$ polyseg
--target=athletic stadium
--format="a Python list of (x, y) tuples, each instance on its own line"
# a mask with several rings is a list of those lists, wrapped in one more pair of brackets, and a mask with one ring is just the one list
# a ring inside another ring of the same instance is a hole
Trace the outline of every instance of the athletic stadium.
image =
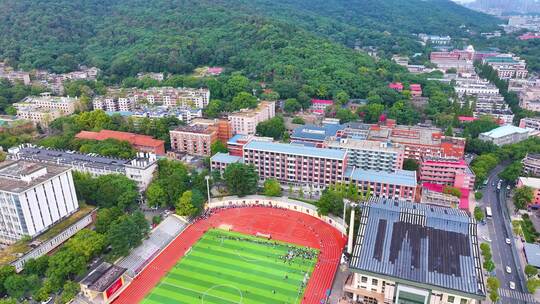
[(142, 303), (146, 304), (199, 303), (231, 304), (236, 303), (252, 304), (257, 303), (324, 303), (330, 291), (346, 240), (341, 224), (327, 217), (320, 217), (310, 208), (295, 201), (294, 206), (286, 200), (256, 199), (213, 202), (202, 216), (190, 223), (136, 275), (129, 286), (125, 287), (113, 303), (120, 304)]

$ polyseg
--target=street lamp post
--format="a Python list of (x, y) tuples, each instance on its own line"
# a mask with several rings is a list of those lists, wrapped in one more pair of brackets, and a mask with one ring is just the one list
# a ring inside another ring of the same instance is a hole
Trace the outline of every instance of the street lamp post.
[[(349, 203), (350, 205), (350, 201), (347, 199), (343, 199), (343, 210), (342, 221), (342, 225), (345, 229), (346, 225), (346, 218), (345, 220), (346, 214), (346, 208)], [(346, 232), (345, 233), (346, 235)]]
[(210, 176), (206, 175), (208, 176), (205, 176), (206, 183), (207, 187), (208, 203), (209, 205), (210, 203), (211, 198), (210, 195), (210, 189), (209, 184)]

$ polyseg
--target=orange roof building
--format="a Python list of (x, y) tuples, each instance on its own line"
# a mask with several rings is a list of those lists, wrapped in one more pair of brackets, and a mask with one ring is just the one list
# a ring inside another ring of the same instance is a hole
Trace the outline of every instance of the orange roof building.
[(75, 136), (75, 137), (79, 139), (96, 140), (100, 141), (108, 139), (114, 139), (128, 142), (137, 150), (143, 152), (155, 153), (157, 155), (165, 155), (165, 141), (156, 139), (150, 136), (126, 132), (107, 130), (102, 130), (98, 132), (86, 131), (82, 131)]

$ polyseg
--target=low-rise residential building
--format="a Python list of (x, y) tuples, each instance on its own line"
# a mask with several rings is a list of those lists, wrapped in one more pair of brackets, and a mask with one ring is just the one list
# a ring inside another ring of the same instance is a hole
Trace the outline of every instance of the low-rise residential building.
[(526, 175), (540, 176), (540, 154), (536, 153), (528, 153), (522, 161), (523, 171)]
[(392, 303), (419, 303), (442, 304), (452, 303), (471, 304), (479, 303), (485, 299), (486, 292), (480, 255), (476, 221), (462, 210), (381, 198), (372, 198), (368, 203), (360, 205), (360, 225), (352, 252), (349, 268), (352, 272), (346, 280), (343, 288), (345, 295), (356, 302), (381, 304)]
[(137, 78), (141, 80), (145, 78), (148, 78), (159, 81), (163, 81), (165, 78), (164, 73), (155, 73), (153, 72), (143, 73), (142, 72), (137, 74)]
[(231, 125), (234, 134), (252, 135), (256, 133), (256, 128), (259, 123), (270, 119), (275, 116), (275, 101), (261, 101), (258, 106), (254, 109), (246, 109), (236, 112), (229, 114), (228, 118)]
[(135, 149), (142, 152), (152, 153), (158, 155), (165, 155), (165, 141), (161, 140), (155, 139), (151, 136), (138, 134), (127, 132), (116, 131), (110, 130), (101, 130), (98, 132), (86, 131), (82, 131), (74, 136), (79, 139), (92, 140), (102, 141), (108, 139), (114, 139), (122, 141), (126, 141), (130, 143), (133, 147)]
[(434, 45), (450, 45), (452, 40), (450, 36), (429, 35), (423, 33), (419, 33), (421, 34), (418, 34), (418, 38), (423, 42), (426, 43), (430, 43)]
[(216, 129), (217, 135), (217, 139), (224, 144), (228, 144), (227, 143), (232, 136), (233, 138), (233, 130), (231, 124), (228, 119), (222, 118), (224, 119), (210, 119), (196, 118), (192, 120), (190, 126), (201, 126), (212, 127)]
[(498, 146), (516, 143), (522, 141), (526, 139), (530, 136), (530, 129), (526, 129), (510, 125), (505, 125), (492, 130), (487, 132), (479, 133), (479, 139), (484, 141), (488, 141), (493, 143)]
[(459, 77), (455, 79), (455, 84), (454, 89), (456, 93), (460, 96), (466, 95), (469, 96), (473, 95), (494, 96), (499, 96), (499, 89), (488, 81), (477, 77), (472, 76), (470, 77)]
[(311, 102), (311, 110), (316, 113), (323, 114), (328, 107), (333, 106), (334, 103), (333, 100), (332, 100), (312, 99)]
[(358, 169), (349, 165), (345, 173), (344, 180), (344, 184), (351, 184), (355, 185), (357, 190), (364, 195), (368, 193), (372, 196), (410, 201), (414, 201), (416, 196), (417, 188), (417, 179), (415, 171), (402, 170), (398, 170), (391, 172), (368, 170)]
[(520, 107), (531, 111), (540, 112), (540, 86), (528, 86), (520, 92), (519, 96), (520, 102)]
[(404, 156), (404, 147), (398, 144), (394, 144), (387, 142), (383, 142), (364, 140), (360, 140), (349, 138), (336, 141), (332, 140), (327, 140), (323, 146), (333, 149), (343, 150), (347, 152), (349, 158), (348, 163), (349, 166), (353, 166), (359, 169), (378, 171), (394, 172), (403, 168)]
[(516, 186), (518, 188), (525, 187), (530, 187), (533, 191), (533, 199), (531, 203), (530, 202), (530, 206), (536, 209), (540, 207), (540, 178), (530, 177), (519, 177)]
[(220, 175), (224, 175), (223, 174), (228, 165), (235, 163), (243, 163), (243, 157), (230, 154), (231, 153), (226, 153), (218, 152), (210, 158), (210, 164), (212, 171), (215, 171), (220, 172)]
[(465, 138), (444, 136), (442, 130), (435, 128), (429, 128), (414, 126), (398, 126), (388, 119), (386, 125), (372, 125), (369, 131), (368, 140), (391, 142), (404, 146), (406, 159), (412, 159), (419, 160), (425, 156), (438, 156), (463, 157), (465, 146)]
[(211, 156), (211, 145), (218, 140), (218, 133), (217, 128), (213, 125), (191, 125), (189, 126), (182, 126), (170, 131), (171, 149), (175, 152), (183, 152), (191, 155), (204, 156)]
[(462, 159), (446, 157), (424, 157), (420, 163), (420, 167), (419, 170), (421, 183), (437, 184), (451, 186), (460, 189), (462, 188), (472, 190), (474, 189), (475, 178), (474, 174), (466, 162)]
[(464, 50), (457, 50), (437, 52), (430, 52), (430, 61), (437, 66), (437, 68), (446, 72), (451, 69), (455, 69), (459, 73), (465, 73), (474, 71), (474, 67), (473, 63), (475, 51), (473, 47), (469, 46)]
[(58, 164), (64, 166), (70, 167), (75, 171), (86, 173), (96, 176), (110, 174), (121, 174), (126, 176), (137, 183), (138, 188), (141, 192), (145, 190), (152, 180), (154, 171), (157, 169), (157, 159), (155, 154), (145, 153), (138, 153), (136, 158), (130, 160), (86, 154), (64, 150), (56, 150), (27, 144), (16, 147), (13, 147), (8, 150), (8, 158), (14, 160), (23, 160), (48, 164)]
[(527, 78), (528, 74), (526, 67), (526, 62), (518, 57), (511, 54), (498, 54), (500, 55), (484, 58), (483, 63), (488, 65), (492, 67), (497, 73), (500, 79), (522, 78)]
[(525, 117), (520, 120), (519, 127), (521, 128), (532, 129), (530, 130), (540, 131), (540, 117)]
[(503, 125), (507, 125), (512, 124), (514, 117), (514, 115), (510, 108), (504, 110), (494, 109), (487, 109), (477, 110), (473, 112), (473, 114), (475, 118), (479, 118), (483, 116), (491, 116), (498, 124)]
[(30, 73), (22, 71), (17, 71), (10, 67), (4, 62), (0, 62), (0, 79), (6, 79), (12, 83), (20, 82), (24, 84), (25, 85), (30, 85), (31, 83)]
[(71, 168), (57, 164), (47, 164), (21, 160), (0, 162), (0, 244), (12, 244), (25, 236), (34, 237), (44, 232), (55, 224), (76, 211), (79, 206), (71, 172)]
[(414, 97), (418, 97), (422, 96), (422, 88), (420, 84), (411, 84), (410, 87), (411, 96)]
[(402, 83), (400, 82), (393, 82), (395, 83), (391, 83), (387, 86), (391, 89), (395, 90), (399, 92), (403, 91), (404, 87)]
[(24, 99), (23, 101), (12, 104), (17, 110), (17, 118), (28, 120), (45, 127), (56, 118), (73, 114), (79, 102), (78, 98), (50, 96), (50, 93), (44, 93), (39, 96), (30, 96)]
[(129, 285), (132, 279), (126, 273), (127, 269), (122, 267), (105, 262), (103, 262), (94, 269), (80, 282), (81, 294), (85, 299), (80, 302), (88, 302), (96, 304), (105, 304), (112, 303), (115, 298)]
[(436, 205), (441, 207), (454, 208), (458, 207), (460, 204), (460, 198), (456, 196), (444, 193), (444, 187), (440, 185), (432, 184), (422, 184), (421, 201), (422, 204)]
[(300, 143), (308, 145), (312, 144), (312, 145), (316, 146), (321, 147), (327, 138), (337, 136), (339, 131), (343, 130), (347, 127), (345, 125), (335, 124), (324, 124), (321, 126), (306, 124), (294, 128), (290, 138), (292, 143)]

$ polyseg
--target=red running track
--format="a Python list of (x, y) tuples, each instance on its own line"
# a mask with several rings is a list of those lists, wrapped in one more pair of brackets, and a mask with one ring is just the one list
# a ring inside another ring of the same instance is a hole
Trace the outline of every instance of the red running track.
[(336, 271), (340, 261), (342, 251), (346, 242), (345, 238), (338, 230), (318, 219), (302, 213), (288, 210), (265, 207), (245, 207), (219, 210), (206, 219), (198, 221), (190, 226), (176, 238), (172, 242), (169, 246), (152, 261), (142, 272), (119, 296), (113, 303), (118, 304), (131, 304), (140, 302), (182, 257), (188, 248), (195, 244), (198, 240), (208, 229), (222, 225), (230, 225), (232, 230), (248, 234), (262, 233), (271, 235), (273, 239), (301, 245), (319, 249), (320, 253), (315, 269), (308, 283), (302, 304), (319, 304), (321, 299), (325, 298), (327, 290), (331, 288)]

